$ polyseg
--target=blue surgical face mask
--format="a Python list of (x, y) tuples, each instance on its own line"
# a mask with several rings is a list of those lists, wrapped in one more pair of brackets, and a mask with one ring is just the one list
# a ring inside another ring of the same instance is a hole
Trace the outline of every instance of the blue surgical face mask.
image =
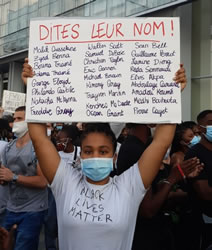
[(190, 141), (189, 146), (190, 147), (191, 147), (200, 142), (201, 138), (201, 136), (194, 136), (192, 140)]
[(57, 125), (56, 128), (58, 131), (61, 130), (62, 130), (63, 126), (61, 125)]
[(90, 179), (94, 181), (100, 181), (106, 178), (110, 174), (113, 169), (113, 158), (90, 158), (86, 159), (81, 159), (82, 173)]
[(204, 135), (209, 142), (212, 142), (212, 125), (209, 125), (205, 127), (203, 126), (200, 127), (206, 128), (206, 134), (204, 134)]

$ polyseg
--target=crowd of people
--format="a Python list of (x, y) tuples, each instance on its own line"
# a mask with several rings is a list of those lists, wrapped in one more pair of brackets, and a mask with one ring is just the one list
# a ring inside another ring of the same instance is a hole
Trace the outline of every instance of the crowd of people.
[[(29, 123), (25, 122), (25, 106), (16, 108), (12, 122), (9, 116), (2, 116), (0, 120), (0, 156), (1, 160), (0, 181), (0, 250), (37, 250), (42, 227), (44, 228), (46, 250), (109, 250), (201, 250), (212, 249), (212, 238), (210, 234), (212, 225), (212, 174), (210, 157), (212, 152), (212, 110), (204, 110), (199, 113), (196, 121), (185, 121), (180, 124), (145, 124), (85, 123), (72, 123), (68, 124), (58, 123), (51, 124)], [(175, 81), (180, 84), (182, 91), (186, 85), (186, 80), (184, 68), (180, 67), (175, 76)], [(22, 75), (25, 84), (27, 77), (33, 76), (32, 69), (26, 60)]]

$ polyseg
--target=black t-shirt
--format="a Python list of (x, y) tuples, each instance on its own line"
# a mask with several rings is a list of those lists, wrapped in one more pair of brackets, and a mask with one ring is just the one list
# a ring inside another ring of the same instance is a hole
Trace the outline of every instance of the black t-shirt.
[(193, 180), (208, 180), (210, 186), (212, 186), (212, 151), (209, 150), (201, 144), (199, 143), (197, 144), (191, 148), (189, 150), (185, 156), (185, 160), (189, 159), (190, 158), (196, 157), (201, 161), (199, 162), (204, 163), (204, 167), (200, 174)]
[(137, 162), (144, 151), (146, 147), (144, 143), (139, 139), (135, 136), (131, 135), (129, 135), (122, 144), (119, 150), (117, 161), (117, 174), (119, 175), (135, 164)]
[[(189, 150), (186, 155), (184, 160), (195, 157), (199, 158), (200, 162), (203, 163), (204, 163), (204, 167), (200, 174), (195, 178), (192, 181), (191, 179), (191, 184), (196, 181), (199, 180), (208, 180), (208, 183), (211, 188), (212, 186), (212, 151), (209, 150), (202, 145), (203, 144), (198, 143), (190, 149)], [(195, 202), (195, 206), (199, 208), (202, 213), (204, 213), (209, 216), (212, 217), (212, 198), (211, 196), (211, 200), (203, 200), (198, 197), (195, 191), (191, 188), (192, 192), (191, 194), (193, 197)]]

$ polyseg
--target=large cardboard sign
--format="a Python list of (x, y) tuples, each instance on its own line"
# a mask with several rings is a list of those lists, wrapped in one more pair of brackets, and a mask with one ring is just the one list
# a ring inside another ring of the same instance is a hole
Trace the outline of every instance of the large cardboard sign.
[(45, 19), (31, 19), (30, 26), (29, 61), (36, 75), (28, 80), (27, 95), (27, 114), (26, 118), (28, 122), (124, 122), (147, 123), (176, 123), (181, 122), (181, 98), (179, 85), (173, 81), (174, 74), (179, 68), (180, 56), (179, 18), (150, 18), (96, 19), (49, 18)]
[(4, 112), (13, 113), (15, 112), (15, 109), (21, 106), (24, 106), (26, 101), (26, 95), (25, 93), (21, 93), (7, 90), (4, 90), (3, 93), (2, 107), (4, 108)]

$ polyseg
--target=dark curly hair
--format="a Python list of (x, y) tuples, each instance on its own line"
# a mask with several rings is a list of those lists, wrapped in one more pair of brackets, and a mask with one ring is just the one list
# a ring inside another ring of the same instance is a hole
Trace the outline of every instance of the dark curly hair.
[(186, 130), (191, 129), (186, 123), (180, 123), (182, 124), (177, 124), (177, 125), (174, 138), (172, 142), (172, 144), (170, 154), (171, 155), (176, 152), (181, 151), (182, 151), (182, 146), (180, 142), (182, 141), (183, 135), (184, 134)]
[(117, 141), (115, 136), (109, 124), (110, 123), (86, 123), (84, 129), (84, 130), (81, 136), (80, 141), (80, 145), (82, 145), (82, 141), (86, 138), (88, 134), (96, 132), (98, 133), (102, 133), (111, 138), (111, 140), (113, 145), (113, 149), (114, 153), (116, 151)]
[(7, 141), (9, 137), (9, 132), (11, 132), (11, 127), (10, 129), (9, 122), (5, 119), (1, 118), (0, 121), (0, 140), (2, 140)]

